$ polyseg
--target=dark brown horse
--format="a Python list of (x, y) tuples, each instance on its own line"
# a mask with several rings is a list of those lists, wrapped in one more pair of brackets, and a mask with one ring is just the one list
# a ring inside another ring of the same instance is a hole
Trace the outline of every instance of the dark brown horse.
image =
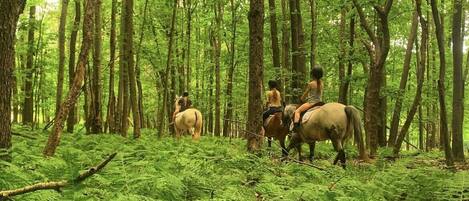
[[(362, 137), (361, 120), (358, 110), (352, 106), (348, 106), (338, 103), (327, 103), (319, 108), (308, 112), (305, 116), (301, 123), (301, 127), (298, 132), (293, 135), (289, 145), (287, 148), (287, 152), (292, 148), (300, 148), (302, 141), (310, 145), (310, 160), (313, 160), (316, 140), (317, 141), (331, 140), (334, 148), (338, 153), (334, 161), (334, 166), (340, 160), (344, 169), (346, 160), (343, 146), (346, 140), (350, 138), (353, 134), (358, 145), (359, 153), (361, 159), (367, 159), (367, 157)], [(291, 118), (296, 108), (296, 105), (287, 105), (284, 114), (287, 117)], [(301, 149), (298, 149), (300, 161), (301, 159)]]
[(277, 112), (272, 115), (266, 119), (266, 123), (264, 127), (265, 137), (268, 137), (269, 148), (271, 145), (272, 138), (278, 140), (282, 149), (282, 156), (286, 156), (288, 154), (286, 150), (285, 141), (288, 131), (287, 125), (282, 122), (284, 122), (283, 117), (283, 113), (281, 112)]

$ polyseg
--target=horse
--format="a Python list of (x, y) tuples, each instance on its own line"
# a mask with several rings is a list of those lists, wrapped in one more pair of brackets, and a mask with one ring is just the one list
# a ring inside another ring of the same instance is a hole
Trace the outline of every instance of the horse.
[(185, 131), (189, 131), (191, 135), (193, 140), (199, 140), (201, 134), (203, 122), (202, 119), (202, 115), (200, 111), (194, 108), (190, 108), (176, 114), (174, 126), (176, 135), (176, 138), (180, 139), (182, 133)]
[(266, 119), (264, 125), (263, 130), (264, 128), (265, 137), (268, 137), (268, 144), (270, 148), (272, 139), (271, 138), (279, 140), (280, 145), (282, 149), (282, 156), (286, 156), (289, 154), (286, 152), (285, 139), (289, 132), (287, 125), (282, 122), (285, 122), (282, 117), (284, 116), (282, 111), (278, 111), (280, 112), (275, 113)]
[[(310, 154), (309, 158), (312, 162), (314, 155), (315, 143), (318, 141), (331, 140), (333, 146), (337, 154), (333, 164), (336, 165), (339, 159), (344, 169), (346, 160), (343, 146), (345, 143), (353, 134), (359, 150), (359, 158), (366, 160), (367, 158), (364, 143), (362, 137), (361, 118), (357, 109), (350, 105), (345, 105), (333, 102), (334, 103), (329, 103), (310, 109), (301, 120), (301, 126), (297, 133), (293, 134), (289, 145), (287, 148), (287, 153), (292, 148), (297, 148), (300, 160), (301, 160), (301, 153), (298, 148), (300, 147), (302, 142), (309, 144), (310, 148)], [(298, 105), (287, 105), (284, 114), (287, 118), (290, 124), (297, 106)]]

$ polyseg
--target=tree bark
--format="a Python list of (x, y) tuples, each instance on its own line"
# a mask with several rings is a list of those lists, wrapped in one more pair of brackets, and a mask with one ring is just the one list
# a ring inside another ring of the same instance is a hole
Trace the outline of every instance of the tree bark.
[(174, 0), (174, 5), (172, 13), (171, 24), (171, 26), (169, 32), (168, 50), (166, 66), (165, 74), (164, 78), (164, 82), (163, 82), (165, 86), (163, 93), (163, 103), (161, 107), (161, 111), (159, 113), (158, 119), (159, 123), (158, 127), (159, 131), (158, 135), (159, 139), (162, 135), (164, 131), (165, 123), (164, 116), (166, 109), (168, 100), (169, 92), (168, 90), (169, 86), (169, 78), (170, 74), (169, 74), (172, 63), (173, 44), (174, 38), (175, 25), (176, 17), (177, 6), (178, 0)]
[(365, 103), (365, 129), (370, 138), (370, 155), (374, 157), (377, 153), (378, 143), (383, 135), (384, 126), (383, 124), (384, 114), (381, 107), (383, 101), (381, 97), (381, 89), (383, 85), (386, 59), (390, 48), (390, 37), (388, 23), (388, 15), (393, 3), (393, 0), (387, 0), (383, 6), (374, 5), (374, 9), (378, 17), (378, 34), (374, 33), (368, 22), (360, 4), (357, 3), (357, 0), (353, 0), (353, 3), (359, 15), (361, 27), (365, 30), (374, 48), (369, 48), (370, 59), (372, 64), (369, 70), (369, 78), (366, 90)]
[(115, 104), (116, 100), (114, 88), (114, 72), (116, 57), (115, 59), (116, 51), (116, 26), (117, 4), (117, 0), (112, 0), (111, 20), (110, 41), (110, 53), (109, 76), (109, 93), (107, 113), (107, 127), (109, 128), (109, 132), (112, 133), (116, 132), (116, 128), (115, 115), (116, 106)]
[(288, 8), (287, 7), (287, 0), (281, 0), (282, 14), (282, 47), (281, 58), (282, 71), (281, 75), (283, 86), (281, 86), (282, 90), (280, 90), (284, 93), (281, 93), (282, 98), (287, 102), (291, 102), (290, 100), (290, 96), (286, 94), (290, 91), (290, 82), (291, 78), (290, 73), (286, 72), (291, 72), (290, 57), (290, 43), (289, 39), (290, 37), (288, 29), (288, 22), (289, 20), (287, 12)]
[(23, 104), (23, 124), (32, 126), (33, 122), (33, 104), (34, 95), (32, 83), (33, 79), (34, 67), (34, 63), (35, 47), (34, 43), (35, 21), (35, 17), (36, 7), (31, 5), (30, 9), (28, 27), (29, 25), (28, 34), (28, 48), (26, 69), (25, 84), (25, 96)]
[[(75, 0), (75, 17), (73, 25), (73, 29), (71, 33), (70, 39), (69, 54), (69, 63), (68, 68), (69, 66), (68, 72), (69, 78), (68, 83), (69, 81), (69, 90), (70, 90), (73, 84), (73, 80), (75, 76), (75, 60), (76, 44), (81, 17), (81, 7), (80, 2), (79, 0)], [(74, 127), (75, 124), (77, 120), (76, 113), (76, 105), (74, 104), (70, 110), (67, 121), (67, 132), (72, 133), (73, 133)]]
[(85, 0), (84, 5), (85, 11), (84, 15), (83, 32), (83, 37), (81, 50), (76, 70), (75, 75), (74, 81), (72, 87), (67, 96), (67, 99), (63, 102), (61, 106), (58, 114), (54, 123), (54, 127), (52, 131), (49, 136), (47, 144), (43, 152), (44, 156), (53, 156), (58, 145), (60, 141), (60, 136), (63, 128), (63, 124), (64, 118), (68, 115), (69, 111), (76, 102), (80, 94), (81, 87), (84, 77), (85, 70), (85, 66), (90, 48), (91, 47), (93, 22), (92, 21), (94, 13), (93, 6), (93, 0)]
[(68, 0), (62, 0), (61, 11), (58, 34), (59, 34), (59, 42), (58, 46), (59, 50), (59, 63), (57, 77), (57, 85), (56, 104), (56, 114), (58, 113), (62, 99), (63, 87), (64, 74), (65, 58), (65, 30), (67, 14), (68, 6)]
[(408, 78), (410, 68), (410, 64), (412, 55), (412, 51), (417, 33), (418, 25), (418, 15), (416, 10), (413, 15), (410, 33), (407, 39), (407, 44), (404, 61), (403, 70), (401, 76), (400, 84), (396, 98), (393, 115), (391, 123), (390, 133), (388, 142), (388, 146), (392, 147), (395, 145), (398, 133), (398, 130), (402, 105)]
[(261, 116), (262, 112), (262, 99), (261, 94), (262, 90), (263, 70), (263, 51), (264, 17), (264, 0), (250, 0), (250, 8), (248, 16), (249, 24), (249, 88), (248, 111), (248, 119), (246, 127), (248, 132), (247, 135), (247, 147), (248, 151), (254, 152), (259, 150), (263, 139), (260, 135), (253, 135), (261, 132), (262, 120)]
[[(0, 93), (2, 94), (0, 97), (0, 160), (9, 159), (8, 154), (12, 145), (11, 140), (11, 95), (13, 70), (15, 65), (15, 43), (17, 23), (20, 15), (24, 8), (26, 1), (2, 1), (0, 4), (0, 27)], [(7, 155), (5, 156), (2, 152), (6, 151)]]
[(215, 45), (215, 80), (216, 85), (215, 88), (215, 128), (214, 132), (215, 136), (220, 136), (221, 134), (221, 78), (221, 60), (221, 33), (221, 29), (223, 18), (223, 6), (220, 1), (218, 1), (215, 6), (216, 29), (215, 40), (214, 39)]
[(140, 117), (141, 124), (141, 128), (145, 127), (143, 123), (146, 121), (144, 121), (143, 104), (143, 90), (141, 81), (140, 76), (140, 64), (142, 43), (144, 38), (145, 27), (147, 22), (147, 14), (148, 0), (145, 0), (145, 2), (143, 12), (143, 18), (141, 27), (140, 31), (140, 35), (137, 49), (136, 58), (135, 72), (136, 76), (137, 88), (138, 96), (137, 100), (138, 104), (138, 108)]
[(396, 156), (399, 153), (401, 145), (405, 136), (406, 136), (415, 115), (420, 105), (423, 88), (425, 69), (427, 51), (427, 47), (428, 31), (427, 22), (424, 18), (421, 11), (421, 4), (420, 0), (416, 0), (416, 9), (418, 14), (421, 27), (422, 30), (421, 35), (420, 51), (419, 52), (421, 57), (417, 59), (418, 63), (417, 70), (417, 89), (415, 97), (413, 103), (409, 112), (406, 120), (397, 138), (393, 151)]
[(292, 45), (292, 87), (293, 95), (292, 99), (293, 103), (300, 103), (299, 99), (302, 92), (302, 87), (303, 89), (306, 76), (306, 71), (304, 49), (304, 34), (302, 22), (300, 0), (290, 0), (291, 23)]
[(346, 10), (345, 6), (342, 6), (340, 14), (339, 31), (339, 66), (339, 72), (338, 70), (340, 84), (338, 102), (343, 104), (346, 105), (347, 100), (345, 95), (347, 92), (347, 88), (345, 88), (345, 68), (346, 52), (345, 41), (346, 35), (345, 31), (346, 27), (346, 21), (345, 17), (347, 13), (346, 14)]
[(101, 72), (102, 58), (101, 52), (102, 46), (102, 18), (101, 14), (102, 0), (95, 0), (94, 21), (94, 35), (93, 62), (93, 70), (90, 88), (92, 93), (91, 110), (91, 123), (90, 127), (93, 134), (102, 133), (102, 89), (103, 88), (101, 80), (102, 78)]
[(431, 4), (432, 14), (435, 26), (438, 47), (440, 60), (440, 68), (438, 84), (439, 97), (440, 115), (440, 134), (442, 138), (443, 142), (440, 143), (443, 144), (445, 152), (446, 163), (449, 167), (453, 165), (453, 155), (451, 150), (450, 141), (447, 124), (447, 116), (445, 98), (445, 78), (446, 62), (445, 51), (444, 36), (444, 32), (440, 16), (438, 9), (436, 0), (430, 0)]
[(228, 71), (228, 78), (226, 88), (226, 108), (223, 127), (223, 136), (228, 137), (232, 132), (231, 128), (233, 115), (233, 94), (232, 96), (233, 88), (233, 84), (234, 72), (236, 65), (235, 61), (236, 49), (236, 44), (237, 28), (238, 18), (236, 14), (240, 3), (234, 3), (235, 0), (230, 0), (231, 10), (231, 16), (232, 36), (230, 44), (230, 67)]
[(464, 114), (464, 88), (462, 64), (463, 64), (463, 43), (462, 24), (462, 0), (454, 0), (453, 3), (453, 19), (452, 32), (453, 66), (453, 94), (452, 105), (453, 103), (452, 112), (452, 149), (455, 161), (464, 162), (463, 126)]
[(311, 34), (310, 38), (311, 42), (310, 63), (310, 70), (312, 70), (316, 64), (317, 62), (317, 52), (316, 48), (317, 44), (317, 17), (316, 0), (309, 0), (310, 6), (311, 27)]
[[(276, 9), (275, 0), (269, 0), (269, 6), (270, 26), (271, 44), (272, 52), (272, 56), (273, 66), (275, 70), (275, 80), (277, 80), (279, 86), (282, 86), (281, 73), (280, 56), (280, 52), (278, 42), (278, 32), (276, 14)], [(280, 87), (280, 93), (282, 94), (283, 92), (282, 87)]]

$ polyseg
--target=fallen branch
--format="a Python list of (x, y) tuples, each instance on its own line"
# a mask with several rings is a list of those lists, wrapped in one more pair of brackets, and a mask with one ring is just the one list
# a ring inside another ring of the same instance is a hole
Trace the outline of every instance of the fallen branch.
[(306, 163), (302, 161), (300, 161), (290, 157), (288, 157), (288, 159), (300, 164), (312, 167), (322, 171), (324, 171), (327, 169), (320, 167), (316, 166), (308, 163)]
[(11, 132), (11, 135), (23, 137), (29, 139), (35, 140), (38, 138), (31, 136), (29, 136), (24, 134), (13, 132)]
[(14, 196), (32, 192), (40, 190), (53, 190), (60, 191), (60, 189), (69, 185), (77, 184), (96, 173), (106, 166), (116, 155), (118, 153), (113, 153), (105, 160), (96, 166), (90, 168), (86, 171), (82, 173), (76, 178), (72, 180), (66, 180), (50, 182), (43, 182), (35, 184), (21, 188), (12, 190), (0, 191), (0, 201), (7, 200)]

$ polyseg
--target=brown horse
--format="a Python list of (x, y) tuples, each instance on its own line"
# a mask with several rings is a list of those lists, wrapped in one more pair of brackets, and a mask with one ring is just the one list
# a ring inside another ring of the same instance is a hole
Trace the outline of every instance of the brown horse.
[(189, 131), (189, 132), (192, 136), (193, 141), (194, 140), (199, 140), (202, 128), (203, 123), (202, 120), (202, 116), (200, 111), (194, 108), (189, 108), (177, 114), (175, 118), (175, 122), (174, 126), (176, 135), (176, 138), (180, 138), (181, 134), (185, 131)]
[(288, 154), (286, 150), (285, 144), (285, 140), (288, 133), (288, 129), (287, 124), (284, 124), (283, 116), (283, 112), (277, 112), (272, 115), (268, 118), (266, 120), (266, 124), (264, 125), (265, 137), (268, 137), (268, 144), (270, 148), (272, 139), (271, 138), (279, 140), (281, 148), (282, 148), (282, 156), (286, 156)]
[[(334, 166), (340, 160), (344, 169), (346, 160), (343, 146), (346, 140), (350, 138), (353, 134), (358, 145), (359, 153), (361, 159), (367, 159), (367, 157), (362, 137), (361, 120), (358, 110), (352, 106), (348, 106), (338, 103), (328, 103), (320, 107), (307, 112), (301, 121), (301, 127), (297, 133), (293, 134), (292, 138), (286, 152), (295, 147), (300, 147), (302, 142), (304, 142), (310, 145), (310, 160), (313, 160), (316, 141), (322, 141), (330, 139), (334, 148), (338, 153), (334, 161)], [(297, 105), (288, 105), (285, 109), (285, 116), (292, 118)], [(299, 150), (299, 156), (301, 160), (301, 153)]]

